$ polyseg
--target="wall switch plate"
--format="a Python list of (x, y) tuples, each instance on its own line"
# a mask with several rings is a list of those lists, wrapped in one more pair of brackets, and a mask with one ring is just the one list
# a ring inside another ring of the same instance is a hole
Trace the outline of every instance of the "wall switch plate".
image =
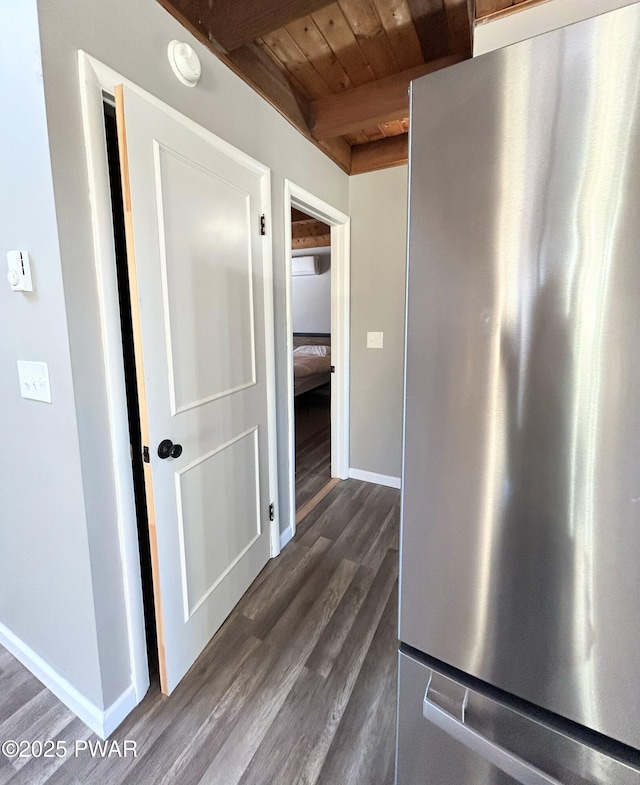
[(367, 348), (383, 349), (383, 332), (367, 332)]
[(17, 361), (20, 389), (23, 398), (40, 401), (48, 403), (52, 403), (48, 366), (45, 362)]
[(30, 266), (30, 261), (28, 253), (24, 251), (15, 250), (7, 252), (8, 271), (7, 278), (12, 291), (33, 291), (33, 287)]

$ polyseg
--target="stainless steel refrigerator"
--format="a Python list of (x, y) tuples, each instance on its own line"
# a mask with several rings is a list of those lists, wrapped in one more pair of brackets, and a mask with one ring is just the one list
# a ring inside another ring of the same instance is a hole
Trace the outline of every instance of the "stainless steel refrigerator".
[(640, 784), (640, 145), (640, 4), (636, 4), (446, 69), (414, 82), (411, 93), (409, 263), (408, 267), (401, 575), (397, 785), (606, 785)]

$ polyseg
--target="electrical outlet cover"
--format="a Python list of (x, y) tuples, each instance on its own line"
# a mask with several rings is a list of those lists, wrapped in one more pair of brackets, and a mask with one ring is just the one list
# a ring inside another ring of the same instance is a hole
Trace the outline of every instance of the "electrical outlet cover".
[(383, 332), (367, 332), (367, 348), (383, 349)]

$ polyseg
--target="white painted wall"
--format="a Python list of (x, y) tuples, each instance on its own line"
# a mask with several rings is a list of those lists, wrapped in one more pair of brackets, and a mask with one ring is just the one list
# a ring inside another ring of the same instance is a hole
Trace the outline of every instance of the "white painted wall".
[(474, 57), (544, 33), (640, 1), (638, 0), (548, 0), (542, 3), (477, 26), (474, 32)]
[[(350, 183), (350, 213), (352, 224), (351, 297), (351, 344), (350, 467), (358, 471), (398, 478), (401, 472), (404, 330), (407, 213), (407, 166), (393, 168), (352, 177)], [(367, 331), (382, 331), (384, 335), (384, 349), (366, 349)]]
[[(108, 417), (78, 78), (78, 50), (84, 50), (272, 169), (272, 227), (274, 266), (279, 422), (286, 423), (286, 335), (284, 319), (284, 259), (290, 245), (284, 236), (284, 177), (289, 179), (347, 213), (349, 178), (187, 32), (154, 0), (71, 0), (23, 1), (0, 0), (0, 26), (5, 44), (0, 61), (3, 76), (1, 141), (3, 151), (0, 190), (2, 251), (21, 247), (33, 254), (37, 294), (27, 298), (0, 286), (0, 308), (4, 337), (0, 347), (3, 440), (12, 452), (0, 475), (3, 525), (0, 529), (0, 622), (23, 640), (97, 708), (110, 707), (131, 681), (115, 495), (108, 435)], [(46, 360), (50, 365), (54, 403), (50, 406), (20, 400), (15, 372), (15, 359)], [(191, 43), (201, 58), (204, 76), (196, 90), (181, 85), (172, 74), (166, 57), (166, 46), (173, 37)], [(281, 484), (285, 482), (286, 428), (280, 428)], [(287, 492), (280, 492), (280, 521), (289, 521)], [(9, 117), (20, 117), (20, 124), (7, 122)], [(38, 21), (42, 61), (38, 45)]]
[[(67, 681), (93, 704), (102, 708), (103, 696), (82, 472), (57, 222), (49, 154), (36, 0), (1, 0), (0, 17), (3, 45), (0, 49), (0, 117), (0, 264), (4, 266), (0, 282), (0, 431), (3, 447), (0, 481), (0, 641), (18, 646), (22, 656), (43, 658), (60, 678)], [(17, 359), (43, 361), (49, 364), (52, 404), (21, 399), (16, 368)], [(7, 250), (22, 249), (30, 252), (35, 290), (33, 294), (11, 293), (4, 275)], [(121, 579), (116, 568), (114, 580)], [(112, 612), (117, 617), (117, 601)]]
[(324, 255), (319, 258), (320, 271), (319, 275), (297, 276), (292, 276), (292, 316), (293, 332), (312, 333), (331, 333), (331, 278), (330, 255)]

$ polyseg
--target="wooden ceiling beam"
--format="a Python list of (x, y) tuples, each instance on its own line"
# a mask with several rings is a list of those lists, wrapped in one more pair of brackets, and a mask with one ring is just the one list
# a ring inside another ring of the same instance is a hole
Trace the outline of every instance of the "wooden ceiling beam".
[(327, 247), (331, 245), (331, 238), (330, 233), (322, 235), (308, 237), (292, 238), (291, 245), (293, 250), (308, 249), (324, 247)]
[(448, 23), (444, 0), (408, 0), (409, 6), (425, 61), (429, 61), (452, 53), (449, 37)]
[(322, 150), (337, 164), (346, 172), (350, 174), (351, 162), (351, 146), (342, 136), (337, 138), (318, 141), (314, 140), (318, 147)]
[(404, 164), (408, 162), (408, 135), (404, 134), (382, 140), (354, 146), (352, 150), (352, 157), (351, 174), (355, 175), (387, 168)]
[(192, 6), (197, 5), (191, 0), (157, 0), (161, 5), (188, 30), (192, 33), (219, 58), (291, 122), (296, 128), (309, 138), (310, 103), (306, 95), (289, 80), (285, 74), (265, 51), (255, 44), (244, 46), (229, 54), (221, 51), (208, 25), (203, 22), (202, 15), (186, 15), (194, 12)]
[(326, 0), (175, 0), (175, 4), (187, 18), (200, 20), (207, 30), (226, 51), (230, 52), (298, 19), (321, 9), (328, 4)]
[(267, 53), (264, 49), (254, 43), (241, 47), (230, 53), (226, 53), (221, 50), (207, 25), (199, 15), (187, 16), (192, 0), (157, 0), (164, 8), (240, 77), (254, 89), (278, 111), (299, 131), (317, 146), (348, 174), (351, 166), (351, 146), (343, 139), (339, 138), (320, 141), (315, 140), (310, 131), (310, 120), (311, 114), (310, 101), (302, 91), (288, 79), (285, 73)]
[(366, 127), (394, 120), (400, 120), (407, 117), (409, 108), (408, 89), (411, 80), (461, 61), (465, 57), (456, 54), (408, 70), (396, 75), (345, 91), (339, 94), (311, 102), (311, 133), (317, 140), (324, 140), (359, 131)]
[(296, 239), (297, 238), (321, 236), (330, 232), (330, 227), (325, 223), (317, 219), (308, 218), (292, 222), (292, 238)]
[(229, 54), (221, 51), (203, 15), (195, 13), (193, 0), (157, 0), (163, 7), (187, 29), (191, 32), (219, 58), (291, 122), (296, 128), (309, 138), (310, 103), (305, 94), (289, 80), (284, 72), (265, 51), (255, 44), (244, 46)]
[[(425, 51), (425, 40), (420, 34), (427, 22), (435, 23), (429, 35), (438, 38), (442, 20), (447, 28), (445, 55), (434, 59), (432, 42), (431, 55), (427, 63), (369, 84), (353, 70), (351, 60), (343, 67), (352, 82), (360, 85), (336, 95), (312, 101), (255, 39), (278, 27), (313, 13), (313, 22), (329, 42), (335, 24), (334, 13), (348, 27), (336, 3), (328, 4), (326, 0), (232, 0), (157, 0), (163, 7), (287, 119), (292, 125), (321, 149), (345, 172), (355, 174), (405, 163), (407, 159), (407, 134), (351, 146), (343, 136), (353, 134), (354, 140), (365, 128), (405, 119), (408, 113), (408, 85), (411, 80), (465, 59), (470, 53), (470, 40), (465, 27), (474, 0), (401, 0), (413, 10), (421, 46)], [(511, 0), (518, 4), (528, 4), (534, 0)], [(363, 43), (352, 38), (356, 49)], [(383, 0), (361, 0), (366, 4)], [(416, 18), (416, 8), (423, 15)], [(394, 22), (385, 17), (388, 26)], [(229, 32), (233, 27), (235, 39)]]
[(305, 94), (289, 80), (284, 72), (264, 50), (256, 44), (249, 44), (220, 57), (225, 61), (246, 81), (253, 87), (300, 130), (308, 137), (311, 117), (310, 103)]
[(473, 34), (475, 22), (474, 9), (475, 3), (471, 0), (444, 0), (448, 26), (449, 30), (450, 50), (452, 54), (461, 54), (471, 56), (473, 48)]

